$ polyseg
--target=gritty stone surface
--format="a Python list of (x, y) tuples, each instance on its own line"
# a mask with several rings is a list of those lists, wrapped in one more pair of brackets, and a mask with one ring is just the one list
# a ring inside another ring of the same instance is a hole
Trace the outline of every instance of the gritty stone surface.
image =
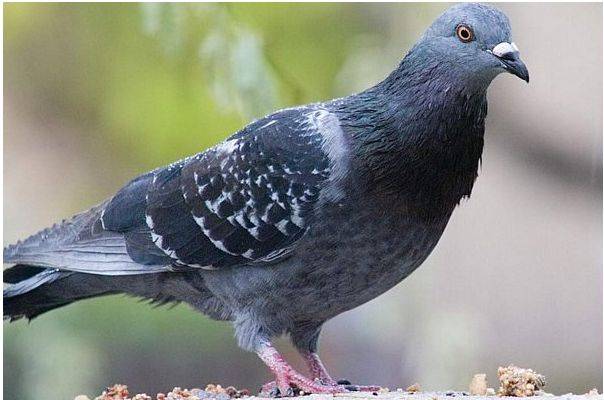
[[(334, 400), (335, 397), (338, 400), (357, 400), (361, 399), (366, 400), (449, 400), (454, 397), (457, 398), (463, 398), (463, 400), (497, 400), (508, 399), (513, 400), (518, 399), (513, 397), (485, 396), (472, 396), (462, 392), (427, 392), (413, 393), (392, 391), (394, 392), (378, 393), (375, 394), (371, 393), (350, 393), (330, 395), (314, 394), (297, 397), (296, 400)], [(604, 396), (600, 394), (596, 395), (580, 395), (566, 394), (561, 396), (547, 395), (532, 396), (530, 400), (604, 400)], [(261, 400), (266, 398), (256, 397), (252, 397), (247, 398), (251, 400)]]
[[(600, 394), (595, 388), (582, 395), (575, 395), (571, 393), (560, 395), (554, 395), (542, 390), (546, 384), (544, 376), (528, 368), (522, 368), (511, 364), (505, 367), (498, 367), (499, 388), (497, 392), (489, 386), (485, 373), (475, 374), (469, 384), (469, 392), (444, 391), (436, 392), (423, 392), (420, 383), (415, 383), (404, 389), (400, 388), (392, 391), (386, 387), (374, 392), (352, 392), (333, 394), (314, 394), (306, 395), (301, 391), (294, 392), (296, 400), (449, 400), (456, 398), (467, 400), (494, 400), (509, 399), (521, 397), (530, 397), (535, 400), (604, 400), (604, 396)], [(93, 400), (231, 400), (235, 399), (256, 400), (264, 400), (268, 398), (260, 394), (251, 397), (249, 389), (238, 389), (232, 386), (224, 387), (218, 384), (208, 384), (204, 390), (198, 388), (190, 389), (176, 387), (168, 393), (158, 393), (155, 398), (144, 394), (131, 395), (126, 384), (114, 384)], [(73, 400), (90, 400), (85, 396), (78, 396)]]
[[(443, 392), (423, 392), (415, 393), (394, 391), (392, 392), (356, 392), (337, 394), (313, 394), (295, 397), (296, 400), (450, 400), (454, 398), (466, 400), (513, 400), (518, 399), (515, 397), (485, 396), (477, 396), (469, 395), (465, 392), (455, 392), (451, 391)], [(213, 393), (198, 389), (191, 389), (193, 390), (173, 391), (166, 395), (159, 394), (156, 399), (161, 400), (196, 400), (207, 399), (226, 400), (230, 397), (222, 393)], [(531, 400), (604, 400), (603, 394), (591, 394), (575, 395), (570, 393), (563, 395), (543, 395), (531, 396)], [(266, 400), (268, 397), (249, 396), (245, 396), (244, 399), (249, 400)], [(106, 397), (112, 400), (117, 399), (121, 400), (121, 397)], [(83, 396), (76, 399), (89, 399)], [(106, 400), (102, 396), (101, 399)]]

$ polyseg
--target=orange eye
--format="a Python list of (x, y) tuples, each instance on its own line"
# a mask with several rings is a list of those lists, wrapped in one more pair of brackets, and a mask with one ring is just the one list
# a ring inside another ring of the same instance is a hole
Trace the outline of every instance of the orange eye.
[(456, 31), (457, 36), (461, 41), (465, 43), (470, 42), (474, 39), (474, 34), (472, 30), (469, 26), (461, 24), (457, 26)]

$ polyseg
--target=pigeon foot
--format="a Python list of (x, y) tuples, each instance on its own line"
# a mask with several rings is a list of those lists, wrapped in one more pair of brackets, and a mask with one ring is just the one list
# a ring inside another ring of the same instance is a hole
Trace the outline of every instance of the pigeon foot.
[(313, 380), (306, 377), (292, 368), (284, 359), (282, 355), (269, 342), (265, 342), (257, 349), (257, 354), (268, 367), (275, 376), (275, 381), (264, 385), (261, 390), (261, 394), (273, 397), (285, 397), (294, 396), (303, 392), (306, 394), (314, 393), (321, 394), (331, 394), (349, 392), (343, 385), (333, 384), (326, 384), (317, 379)]
[[(301, 395), (301, 392), (307, 393), (334, 393), (333, 391), (321, 392), (313, 392), (307, 388), (307, 390), (301, 389), (297, 386), (291, 386), (283, 393), (277, 385), (276, 381), (271, 381), (262, 386), (260, 393), (267, 397), (275, 398), (297, 396)], [(319, 385), (321, 388), (328, 387), (336, 388), (335, 393), (356, 392), (379, 392), (383, 387), (372, 385), (356, 385), (350, 384), (350, 382), (346, 380), (339, 380), (336, 384), (328, 385), (323, 382), (319, 382), (315, 380), (314, 383)], [(316, 385), (312, 386), (316, 389)]]
[(314, 393), (315, 394), (326, 394), (345, 393), (351, 391), (355, 391), (351, 385), (351, 390), (342, 385), (326, 385), (317, 381), (313, 381), (297, 373), (296, 376), (291, 376), (286, 379), (280, 379), (281, 383), (277, 385), (277, 381), (270, 381), (261, 387), (260, 394), (264, 396), (274, 398), (299, 396), (301, 395)]
[(318, 354), (315, 352), (302, 351), (301, 354), (306, 362), (313, 380), (328, 386), (339, 386), (349, 391), (372, 392), (376, 392), (382, 389), (380, 386), (370, 385), (353, 385), (346, 379), (336, 380), (331, 377), (321, 360)]

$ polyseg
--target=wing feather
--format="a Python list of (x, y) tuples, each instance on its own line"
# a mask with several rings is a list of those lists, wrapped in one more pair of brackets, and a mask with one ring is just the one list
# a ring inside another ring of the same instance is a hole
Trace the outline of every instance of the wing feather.
[(173, 168), (172, 175), (167, 182), (159, 172), (155, 180), (156, 184), (148, 194), (147, 216), (152, 222), (152, 233), (161, 237), (161, 244), (171, 251), (171, 256), (183, 264), (218, 268), (228, 266), (271, 261), (287, 255), (310, 226), (323, 184), (329, 177), (329, 159), (322, 147), (324, 135), (307, 122), (309, 110), (284, 110), (266, 120), (258, 121), (223, 143), (193, 157)]

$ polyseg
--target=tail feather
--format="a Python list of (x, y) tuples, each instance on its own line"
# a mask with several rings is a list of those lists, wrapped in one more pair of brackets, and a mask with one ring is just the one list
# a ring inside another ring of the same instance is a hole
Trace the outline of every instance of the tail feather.
[[(18, 282), (7, 285), (3, 292), (3, 318), (12, 321), (22, 318), (31, 319), (45, 312), (71, 303), (80, 300), (118, 292), (104, 285), (96, 284), (94, 275), (62, 271), (54, 269), (46, 268), (35, 274)], [(9, 274), (10, 277), (18, 275), (19, 271), (22, 267), (29, 272), (32, 271), (30, 266), (17, 265), (6, 271), (16, 270), (17, 272)]]
[[(18, 296), (31, 291), (45, 284), (53, 282), (72, 273), (69, 272), (63, 272), (52, 269), (42, 269), (42, 271), (18, 282), (8, 285), (3, 291), (3, 295), (5, 298)], [(20, 264), (10, 269), (20, 269)]]
[(28, 265), (17, 265), (13, 267), (3, 271), (3, 282), (5, 283), (14, 284), (27, 279), (43, 271), (45, 269), (41, 267), (32, 266)]
[(120, 275), (153, 273), (170, 270), (169, 261), (163, 264), (145, 265), (135, 262), (128, 252), (126, 240), (122, 233), (105, 230), (102, 225), (102, 213), (105, 207), (106, 202), (87, 211), (46, 229), (4, 249), (3, 259), (4, 263), (11, 263), (78, 272), (106, 275)]
[[(194, 286), (188, 285), (184, 269), (179, 269), (177, 274), (172, 272), (171, 259), (154, 244), (151, 237), (142, 237), (149, 232), (134, 230), (128, 233), (107, 230), (103, 224), (103, 211), (108, 203), (104, 203), (98, 206), (44, 230), (4, 249), (3, 262), (16, 265), (3, 271), (3, 279), (6, 284), (3, 293), (4, 319), (15, 320), (22, 318), (31, 319), (47, 311), (84, 299), (118, 293), (124, 293), (149, 299), (158, 304), (186, 301), (192, 304), (208, 301), (212, 296), (201, 284)], [(129, 251), (129, 245), (137, 250), (140, 257), (133, 260)], [(220, 304), (208, 308), (209, 312), (219, 312)]]
[[(69, 304), (81, 300), (112, 294), (123, 293), (147, 299), (157, 306), (189, 299), (197, 300), (201, 297), (209, 295), (209, 292), (192, 288), (188, 283), (183, 273), (128, 275), (112, 276), (65, 271), (52, 268), (43, 268), (26, 265), (16, 265), (4, 271), (4, 278), (6, 284), (3, 293), (3, 318), (12, 321), (23, 318), (32, 319), (43, 313)], [(177, 298), (178, 293), (187, 295), (183, 298)]]
[[(230, 320), (233, 316), (230, 309), (207, 288), (202, 275), (188, 272), (111, 276), (72, 272), (53, 269), (43, 269), (38, 273), (27, 277), (22, 281), (8, 285), (4, 292), (3, 302), (4, 306), (4, 318), (12, 321), (22, 318), (32, 319), (45, 312), (82, 300), (100, 296), (122, 293), (149, 300), (155, 305), (183, 302), (188, 304), (214, 319), (223, 320)], [(27, 266), (16, 266), (10, 269), (24, 268), (29, 272), (33, 271)], [(28, 274), (23, 272), (24, 277)]]
[(8, 246), (4, 249), (3, 258), (4, 263), (16, 263), (20, 262), (22, 257), (32, 254), (44, 253), (63, 246), (77, 242), (79, 238), (94, 237), (94, 232), (98, 230), (98, 224), (105, 202), (85, 212), (81, 213), (43, 230), (31, 236), (24, 240)]
[[(41, 268), (40, 272), (30, 275), (35, 267), (21, 265), (17, 265), (4, 272), (5, 282), (7, 282), (6, 277), (7, 275), (12, 282), (3, 290), (3, 318), (12, 321), (22, 318), (32, 319), (42, 313), (50, 310), (70, 303), (65, 296), (53, 288), (52, 283), (71, 274), (50, 269)], [(24, 279), (15, 282), (16, 277), (22, 276)]]

